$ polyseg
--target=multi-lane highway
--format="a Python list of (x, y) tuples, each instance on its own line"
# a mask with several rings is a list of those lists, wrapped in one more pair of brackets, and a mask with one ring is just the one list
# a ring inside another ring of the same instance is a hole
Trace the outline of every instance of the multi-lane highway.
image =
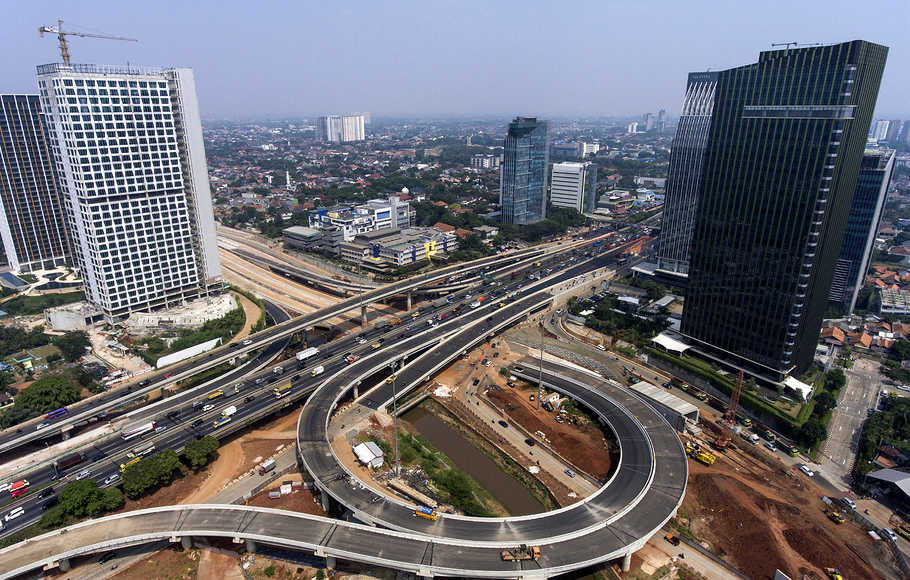
[[(334, 457), (326, 436), (330, 411), (345, 393), (358, 386), (365, 390), (385, 374), (390, 359), (406, 363), (397, 374), (396, 386), (404, 391), (428, 379), (437, 370), (479, 342), (551, 302), (545, 288), (603, 265), (607, 257), (565, 267), (552, 277), (534, 284), (523, 279), (492, 291), (501, 299), (511, 298), (500, 308), (499, 300), (464, 307), (457, 317), (454, 311), (464, 299), (464, 291), (436, 313), (428, 309), (410, 324), (390, 330), (372, 329), (366, 345), (346, 339), (327, 346), (317, 361), (326, 371), (315, 378), (308, 369), (271, 372), (270, 379), (293, 382), (292, 395), (279, 402), (271, 392), (272, 384), (257, 377), (238, 385), (240, 391), (229, 398), (219, 396), (211, 409), (200, 413), (191, 401), (178, 399), (158, 409), (142, 410), (140, 420), (166, 410), (156, 433), (141, 442), (144, 447), (153, 442), (158, 448), (179, 448), (189, 438), (215, 431), (214, 421), (227, 405), (238, 406), (236, 418), (215, 432), (224, 433), (282, 406), (295, 403), (316, 388), (315, 394), (302, 411), (298, 427), (298, 446), (303, 462), (322, 491), (350, 509), (360, 520), (385, 526), (398, 532), (377, 531), (339, 522), (330, 523), (325, 536), (307, 536), (306, 547), (319, 552), (421, 572), (491, 576), (504, 574), (526, 577), (565, 571), (632, 553), (676, 511), (685, 488), (686, 466), (679, 440), (662, 418), (627, 391), (603, 395), (588, 388), (594, 379), (579, 380), (548, 367), (544, 382), (589, 406), (620, 439), (621, 463), (610, 482), (584, 501), (560, 510), (523, 518), (487, 519), (444, 515), (434, 521), (415, 518), (405, 502), (375, 495), (364, 486), (350, 484), (351, 477)], [(139, 527), (127, 530), (113, 543), (132, 542), (135, 530), (147, 525), (158, 530), (144, 534), (145, 541), (165, 533), (187, 535), (187, 525), (203, 511), (206, 522), (215, 522), (198, 535), (232, 535), (280, 545), (301, 547), (299, 533), (265, 534), (251, 533), (253, 520), (264, 523), (274, 518), (273, 533), (289, 516), (268, 509), (245, 514), (226, 508), (213, 520), (209, 511), (192, 507), (135, 514)], [(527, 542), (541, 543), (546, 555), (541, 560), (515, 564), (502, 561), (496, 548)], [(66, 548), (73, 554), (104, 548), (96, 542), (91, 546), (92, 526), (81, 525), (67, 533)], [(383, 381), (360, 402), (377, 409), (391, 400), (391, 384)], [(31, 545), (9, 550), (0, 569), (10, 571), (27, 560)], [(119, 472), (118, 460), (100, 459), (92, 464), (98, 471), (82, 466), (72, 472), (90, 470), (93, 478)], [(42, 558), (64, 556), (51, 535), (43, 546)], [(360, 347), (367, 352), (350, 366), (342, 357)], [(111, 449), (122, 455), (131, 442), (113, 442)], [(353, 550), (346, 540), (364, 535), (364, 543)], [(523, 255), (525, 267), (539, 257)], [(271, 340), (291, 334), (273, 333)], [(382, 333), (391, 340), (376, 341)], [(113, 518), (118, 526), (127, 518)], [(442, 272), (431, 280), (448, 276)]]

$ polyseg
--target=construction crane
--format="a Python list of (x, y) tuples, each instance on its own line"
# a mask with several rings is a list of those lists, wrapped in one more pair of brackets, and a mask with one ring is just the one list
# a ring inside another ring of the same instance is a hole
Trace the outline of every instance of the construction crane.
[(107, 35), (68, 31), (63, 31), (63, 19), (58, 19), (56, 27), (52, 26), (42, 26), (38, 28), (39, 36), (43, 37), (45, 33), (52, 34), (56, 34), (58, 38), (61, 55), (65, 66), (70, 66), (70, 56), (66, 36), (72, 36), (126, 41), (139, 42), (134, 38)]
[(730, 443), (735, 426), (736, 414), (743, 384), (744, 372), (740, 370), (736, 386), (732, 393), (729, 406), (724, 416), (720, 435), (716, 438), (715, 446), (721, 450), (725, 449)]
[(808, 47), (817, 46), (821, 46), (821, 43), (803, 43), (801, 44), (795, 41), (791, 42), (779, 43), (771, 43), (772, 48), (781, 46), (785, 47), (784, 50), (784, 56), (788, 56), (791, 45), (793, 48)]

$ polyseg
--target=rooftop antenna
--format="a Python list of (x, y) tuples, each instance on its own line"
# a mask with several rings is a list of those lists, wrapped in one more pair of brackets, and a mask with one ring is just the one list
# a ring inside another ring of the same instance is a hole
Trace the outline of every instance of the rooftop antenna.
[(58, 38), (60, 50), (64, 65), (70, 67), (70, 55), (66, 36), (73, 36), (89, 38), (95, 38), (117, 40), (139, 42), (134, 38), (97, 34), (86, 33), (71, 31), (63, 31), (63, 19), (57, 19), (57, 27), (51, 26), (42, 26), (38, 28), (39, 36), (43, 37), (45, 33), (52, 34), (56, 34)]

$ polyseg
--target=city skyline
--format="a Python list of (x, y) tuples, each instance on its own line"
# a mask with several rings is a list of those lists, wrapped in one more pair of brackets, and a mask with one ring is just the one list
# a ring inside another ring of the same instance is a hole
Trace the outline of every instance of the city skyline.
[[(468, 3), (454, 10), (405, 2), (382, 8), (361, 3), (342, 7), (283, 5), (271, 11), (253, 11), (239, 4), (232, 8), (215, 10), (213, 5), (180, 5), (181, 18), (176, 23), (160, 5), (129, 7), (107, 2), (61, 7), (44, 1), (24, 6), (11, 15), (0, 45), (6, 49), (7, 92), (34, 93), (34, 66), (59, 61), (55, 39), (38, 37), (34, 29), (61, 16), (70, 29), (136, 37), (140, 43), (72, 39), (72, 61), (192, 67), (197, 71), (201, 107), (207, 119), (310, 118), (332, 111), (369, 110), (379, 117), (449, 117), (534, 115), (550, 119), (577, 116), (631, 116), (663, 108), (675, 117), (681, 107), (679, 92), (694, 61), (716, 70), (751, 60), (774, 42), (795, 41), (828, 44), (862, 38), (893, 47), (875, 117), (908, 118), (910, 107), (903, 97), (910, 89), (910, 81), (903, 72), (910, 68), (910, 57), (897, 28), (881, 23), (910, 21), (910, 6), (895, 2), (874, 11), (858, 11), (845, 23), (838, 15), (845, 13), (826, 3), (824, 12), (811, 5), (787, 6), (788, 18), (754, 17), (749, 27), (722, 26), (739, 18), (737, 7), (703, 1), (697, 5), (617, 6), (584, 3), (573, 11), (542, 4), (532, 11), (515, 11), (511, 2), (493, 6)], [(528, 46), (518, 30), (543, 31), (562, 22), (577, 32)], [(321, 22), (303, 35), (289, 31), (277, 33), (288, 21)], [(688, 35), (685, 43), (677, 42), (679, 28), (706, 32)], [(531, 68), (542, 68), (547, 74), (531, 75)], [(258, 39), (253, 43), (237, 41), (245, 36)], [(370, 26), (349, 26), (353, 22), (371, 22)], [(599, 34), (609, 22), (610, 36)], [(229, 30), (224, 39), (218, 29)]]

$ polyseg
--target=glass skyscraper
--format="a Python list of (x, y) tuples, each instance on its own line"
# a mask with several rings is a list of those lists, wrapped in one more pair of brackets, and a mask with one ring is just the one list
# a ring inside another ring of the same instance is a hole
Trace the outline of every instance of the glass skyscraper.
[[(689, 280), (680, 332), (701, 352), (775, 382), (807, 368), (813, 358), (834, 268), (840, 249), (888, 49), (863, 40), (833, 45), (762, 52), (756, 63), (721, 71), (689, 76), (689, 90), (695, 81), (704, 83), (697, 105), (704, 120), (682, 120), (692, 127), (691, 147), (673, 148), (666, 211), (668, 217), (678, 216), (681, 227), (668, 224), (681, 250), (673, 256), (662, 250), (662, 256), (685, 264)], [(685, 238), (690, 235), (688, 262), (683, 261)]]
[(540, 121), (532, 117), (516, 117), (509, 125), (507, 134), (504, 141), (504, 154), (501, 172), (501, 223), (519, 225), (533, 223), (546, 218), (546, 186), (549, 155), (548, 121)]
[(852, 314), (859, 292), (862, 288), (870, 265), (874, 241), (880, 222), (895, 159), (895, 150), (869, 150), (864, 153), (839, 257), (836, 263), (828, 301), (841, 303), (845, 314)]
[(70, 248), (64, 224), (64, 213), (53, 164), (52, 152), (40, 110), (39, 95), (0, 95), (0, 234), (10, 268), (16, 272), (30, 272), (36, 270), (49, 269), (65, 264), (70, 254)]

